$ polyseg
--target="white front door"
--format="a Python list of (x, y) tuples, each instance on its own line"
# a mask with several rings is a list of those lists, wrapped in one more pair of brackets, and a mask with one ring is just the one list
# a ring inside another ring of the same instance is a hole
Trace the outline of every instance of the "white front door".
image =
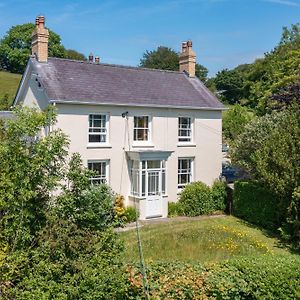
[(146, 218), (162, 217), (162, 210), (163, 209), (162, 204), (162, 171), (160, 170), (154, 170), (148, 169), (146, 173), (147, 175), (147, 185), (146, 206)]

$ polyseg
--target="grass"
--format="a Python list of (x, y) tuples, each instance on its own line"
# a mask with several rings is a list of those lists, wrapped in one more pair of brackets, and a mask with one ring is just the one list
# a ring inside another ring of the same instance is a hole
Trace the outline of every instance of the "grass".
[(5, 94), (8, 94), (11, 101), (11, 103), (12, 103), (16, 93), (19, 83), (21, 79), (21, 75), (19, 74), (15, 74), (7, 72), (1, 71), (0, 72), (0, 99), (2, 99)]
[[(279, 255), (291, 255), (286, 248), (279, 248), (279, 242), (276, 238), (268, 236), (259, 229), (247, 224), (239, 219), (227, 215), (226, 217), (210, 218), (200, 220), (180, 221), (173, 221), (166, 223), (146, 225), (140, 229), (142, 241), (144, 257), (146, 261), (172, 261), (177, 260), (183, 262), (198, 262), (202, 263), (219, 261), (241, 256), (264, 255), (268, 254)], [(137, 247), (136, 230), (123, 232), (121, 235), (125, 242), (126, 259), (131, 263), (138, 261), (138, 251)]]

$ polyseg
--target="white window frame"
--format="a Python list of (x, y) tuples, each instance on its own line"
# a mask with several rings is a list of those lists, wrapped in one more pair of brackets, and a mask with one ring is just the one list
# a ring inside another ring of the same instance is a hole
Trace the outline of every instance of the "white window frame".
[[(144, 114), (140, 114), (138, 115), (134, 115), (133, 118), (133, 146), (151, 146), (152, 140), (152, 116), (150, 115)], [(145, 129), (143, 128), (137, 127), (136, 129), (135, 124), (135, 118), (139, 118), (137, 117), (147, 117), (148, 119), (148, 139), (146, 140), (135, 140), (135, 130), (141, 129)]]
[[(149, 196), (148, 185), (148, 173), (152, 171), (159, 171), (159, 189), (162, 196), (167, 196), (167, 161), (163, 159), (159, 160), (154, 159), (155, 160), (160, 162), (159, 168), (148, 168), (148, 161), (152, 161), (153, 159), (146, 159), (148, 160), (135, 161), (131, 161), (132, 166), (131, 169), (131, 195), (135, 197), (141, 198), (145, 198)], [(145, 184), (143, 193), (143, 189), (142, 184), (143, 180), (143, 175)], [(138, 186), (134, 186), (134, 182), (137, 183)], [(163, 176), (164, 178), (164, 189), (163, 186)], [(135, 164), (135, 168), (133, 167)]]
[[(178, 167), (177, 172), (177, 186), (179, 191), (180, 191), (188, 184), (193, 182), (194, 180), (194, 157), (178, 157), (177, 164)], [(190, 172), (185, 172), (181, 171), (180, 173), (179, 165), (179, 161), (181, 160), (190, 160)], [(188, 175), (186, 174), (190, 174), (190, 181), (187, 183), (183, 184), (179, 183), (179, 176), (184, 175)]]
[[(88, 146), (102, 146), (109, 145), (109, 123), (110, 117), (108, 113), (100, 112), (93, 112), (88, 115)], [(93, 116), (105, 116), (105, 127), (90, 127), (90, 118)], [(92, 135), (105, 136), (105, 141), (94, 142), (90, 142), (90, 136)], [(91, 129), (91, 131), (94, 129), (105, 129), (105, 132), (90, 132)]]
[[(194, 127), (194, 118), (190, 116), (186, 116), (183, 115), (179, 116), (178, 117), (178, 127), (177, 125), (178, 134), (177, 132), (178, 138), (178, 144), (191, 144), (193, 143)], [(180, 128), (180, 119), (182, 118), (186, 118), (190, 120), (190, 129), (184, 129)], [(190, 131), (190, 135), (188, 136), (180, 136), (179, 133), (180, 130), (188, 130)], [(187, 141), (183, 141), (179, 139), (188, 139), (189, 137), (189, 140)]]
[(91, 184), (100, 184), (95, 181), (101, 180), (105, 180), (106, 181), (101, 183), (109, 184), (109, 160), (88, 160), (87, 163), (87, 168), (90, 170), (94, 170), (89, 168), (89, 164), (98, 163), (105, 163), (105, 177), (102, 176), (104, 175), (95, 175), (94, 177), (90, 177), (90, 180)]

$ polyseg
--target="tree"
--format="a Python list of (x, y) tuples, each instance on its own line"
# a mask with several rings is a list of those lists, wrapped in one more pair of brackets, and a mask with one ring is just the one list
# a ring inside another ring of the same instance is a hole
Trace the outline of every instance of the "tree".
[(7, 121), (6, 125), (2, 124), (1, 130), (0, 151), (0, 210), (1, 214), (0, 225), (0, 232), (1, 240), (7, 244), (10, 250), (23, 248), (29, 245), (33, 240), (37, 233), (44, 225), (46, 221), (46, 211), (50, 201), (51, 192), (57, 187), (59, 180), (63, 178), (64, 159), (66, 155), (67, 137), (60, 131), (53, 131), (47, 136), (43, 138), (39, 138), (40, 132), (43, 128), (53, 125), (55, 118), (53, 110), (49, 109), (44, 113), (27, 108), (22, 109), (18, 108), (15, 112), (15, 118), (11, 120)]
[[(27, 61), (31, 53), (31, 36), (34, 29), (35, 25), (31, 23), (27, 23), (20, 25), (14, 26), (9, 29), (7, 33), (4, 37), (0, 42), (0, 68), (14, 73), (18, 73), (22, 74), (26, 66)], [(56, 57), (65, 57), (65, 49), (61, 43), (61, 39), (59, 35), (50, 30), (49, 31), (49, 56)]]
[[(147, 50), (143, 55), (142, 59), (140, 61), (140, 67), (148, 68), (165, 70), (178, 71), (179, 69), (179, 56), (177, 52), (170, 48), (163, 46), (159, 46), (156, 50), (150, 51)], [(207, 68), (199, 64), (196, 64), (196, 76), (204, 82), (206, 81), (208, 72)]]
[[(289, 223), (299, 224), (292, 229), (297, 231), (291, 232), (293, 236), (297, 236), (300, 242), (300, 226), (299, 222), (300, 214), (299, 200), (300, 172), (300, 111), (299, 106), (292, 106), (289, 108), (279, 112), (274, 112), (259, 118), (255, 119), (246, 126), (244, 132), (238, 136), (232, 155), (233, 161), (245, 168), (252, 174), (252, 177), (260, 182), (268, 189), (277, 195), (279, 200), (278, 209), (282, 217), (285, 218), (291, 213), (297, 211), (297, 215), (293, 215), (293, 221), (289, 220)], [(294, 203), (291, 199), (295, 199)], [(295, 211), (295, 204), (297, 209)]]
[(70, 49), (66, 49), (65, 51), (64, 58), (70, 59), (74, 60), (85, 61), (86, 59), (85, 55), (76, 51), (77, 50)]
[(244, 82), (242, 77), (239, 72), (235, 71), (237, 70), (232, 70), (224, 69), (216, 74), (216, 76), (214, 79), (214, 83), (217, 90), (218, 90), (222, 100), (227, 103), (232, 104), (238, 103), (243, 97), (243, 92)]
[(68, 142), (66, 136), (59, 130), (51, 131), (46, 137), (41, 134), (45, 127), (52, 126), (55, 122), (55, 113), (51, 108), (44, 112), (28, 108), (16, 108), (14, 119), (0, 123), (0, 280), (0, 294), (3, 299), (47, 299), (51, 298), (68, 299), (123, 299), (126, 288), (125, 269), (122, 260), (123, 243), (111, 229), (114, 224), (113, 217), (114, 194), (107, 185), (94, 186), (89, 183), (90, 171), (83, 167), (81, 159), (78, 154), (72, 156), (67, 166), (68, 155), (67, 148)]
[(224, 112), (223, 117), (223, 136), (226, 142), (228, 142), (232, 146), (240, 134), (244, 131), (246, 125), (250, 122), (253, 117), (253, 113), (250, 112), (247, 108), (242, 106), (238, 104), (237, 104), (233, 106), (229, 109), (230, 110)]
[(177, 53), (178, 52), (176, 52), (170, 48), (162, 46), (159, 46), (156, 50), (150, 51), (147, 50), (143, 55), (142, 59), (140, 61), (140, 67), (156, 69), (178, 71), (179, 69), (179, 57)]

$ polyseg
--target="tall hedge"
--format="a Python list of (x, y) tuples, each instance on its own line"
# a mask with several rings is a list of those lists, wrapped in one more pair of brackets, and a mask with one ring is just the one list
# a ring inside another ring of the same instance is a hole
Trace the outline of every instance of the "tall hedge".
[(269, 191), (260, 184), (254, 181), (250, 182), (241, 182), (237, 181), (239, 182), (235, 182), (234, 188), (233, 199), (233, 211), (234, 215), (250, 222), (273, 230), (278, 228), (280, 225), (282, 216), (280, 214), (278, 210), (278, 205), (279, 201), (277, 196)]

